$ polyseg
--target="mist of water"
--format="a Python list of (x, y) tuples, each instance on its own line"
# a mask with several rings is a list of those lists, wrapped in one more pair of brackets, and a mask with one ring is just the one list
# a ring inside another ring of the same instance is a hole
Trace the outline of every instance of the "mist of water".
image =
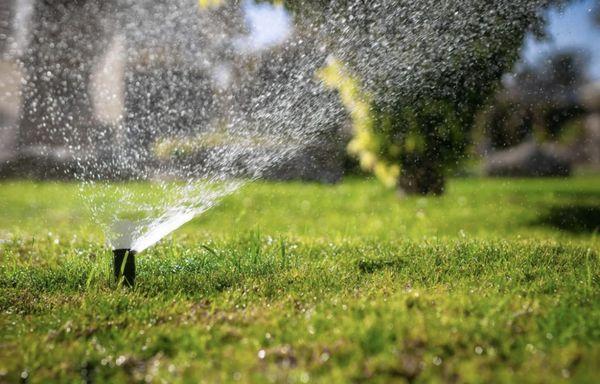
[[(166, 2), (118, 0), (100, 3), (91, 1), (75, 16), (67, 9), (55, 9), (54, 23), (65, 26), (63, 38), (54, 36), (34, 57), (58, 64), (35, 72), (51, 80), (55, 72), (72, 71), (75, 76), (90, 62), (101, 62), (103, 53), (118, 45), (124, 71), (117, 83), (124, 89), (123, 112), (115, 122), (90, 132), (83, 129), (84, 123), (70, 120), (58, 104), (68, 102), (83, 108), (65, 94), (49, 102), (58, 103), (46, 118), (50, 127), (46, 134), (55, 136), (79, 160), (75, 176), (81, 180), (81, 193), (96, 222), (104, 229), (111, 246), (141, 251), (209, 208), (248, 182), (266, 176), (274, 167), (321, 142), (339, 140), (346, 116), (336, 94), (325, 87), (314, 74), (333, 56), (360, 78), (365, 88), (383, 108), (400, 102), (408, 104), (423, 97), (452, 97), (508, 69), (512, 59), (502, 55), (506, 38), (536, 23), (539, 7), (548, 1), (441, 1), (343, 0), (298, 2), (290, 12), (275, 10), (288, 16), (290, 25), (280, 37), (261, 45), (251, 39), (256, 20), (248, 17), (254, 3), (230, 1), (209, 9), (199, 9), (197, 0), (173, 0)], [(34, 31), (34, 39), (51, 39)], [(90, 41), (80, 50), (69, 48)], [(62, 65), (53, 55), (63, 57)], [(74, 24), (72, 17), (83, 18)], [(107, 85), (106, 94), (114, 92)]]

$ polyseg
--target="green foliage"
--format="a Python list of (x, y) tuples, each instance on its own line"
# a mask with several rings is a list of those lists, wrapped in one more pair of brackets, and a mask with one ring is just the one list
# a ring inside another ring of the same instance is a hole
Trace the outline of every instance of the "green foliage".
[[(378, 135), (383, 138), (380, 142), (384, 143), (380, 150), (386, 160), (401, 165), (402, 173), (400, 179), (401, 187), (408, 192), (417, 192), (422, 194), (435, 193), (441, 193), (443, 186), (442, 178), (451, 166), (457, 164), (463, 156), (468, 143), (467, 136), (464, 128), (467, 123), (458, 113), (456, 109), (450, 102), (443, 100), (429, 100), (399, 107), (391, 111), (375, 109), (374, 113)], [(415, 182), (415, 186), (407, 185), (410, 181)], [(438, 180), (428, 180), (423, 178), (438, 178)]]
[[(353, 137), (348, 146), (349, 152), (357, 156), (362, 169), (373, 172), (386, 186), (396, 186), (400, 175), (400, 185), (405, 191), (423, 193), (441, 193), (443, 186), (443, 175), (447, 170), (448, 165), (458, 162), (468, 143), (463, 127), (471, 122), (471, 109), (462, 115), (458, 115), (452, 103), (444, 100), (431, 100), (404, 105), (400, 104), (391, 110), (377, 105), (368, 94), (363, 91), (358, 80), (349, 74), (340, 61), (332, 60), (318, 74), (326, 85), (337, 90), (342, 102), (349, 113), (353, 128)], [(414, 182), (414, 186), (407, 183)], [(427, 180), (431, 178), (438, 180)]]
[[(467, 141), (477, 111), (497, 85), (502, 75), (511, 70), (518, 57), (519, 49), (527, 31), (540, 32), (543, 28), (542, 8), (561, 2), (508, 0), (497, 2), (486, 2), (469, 1), (457, 3), (385, 1), (374, 3), (353, 2), (346, 8), (349, 2), (309, 2), (308, 10), (321, 9), (339, 22), (325, 20), (316, 15), (315, 23), (327, 26), (329, 33), (339, 33), (339, 40), (329, 42), (331, 53), (345, 66), (338, 76), (346, 77), (344, 81), (331, 81), (331, 76), (325, 79), (327, 84), (338, 90), (353, 120), (355, 136), (348, 149), (358, 155), (362, 167), (371, 171), (387, 185), (398, 184), (405, 192), (424, 194), (440, 194), (444, 188), (444, 175), (466, 155)], [(370, 103), (369, 122), (354, 117), (357, 102), (347, 102), (349, 92), (343, 88), (359, 88), (355, 98)], [(379, 28), (380, 21), (388, 17), (385, 28)]]
[[(133, 291), (116, 289), (110, 279), (110, 254), (101, 245), (97, 230), (81, 212), (75, 184), (2, 183), (0, 190), (0, 340), (0, 381), (15, 382), (27, 375), (29, 382), (138, 382), (258, 382), (273, 381), (490, 382), (597, 382), (600, 353), (600, 248), (593, 216), (600, 201), (598, 176), (566, 180), (453, 180), (442, 198), (409, 198), (398, 204), (393, 193), (372, 182), (355, 179), (334, 187), (309, 184), (256, 183), (190, 224), (158, 246), (138, 255), (138, 284)], [(572, 225), (565, 217), (589, 218), (590, 226)]]

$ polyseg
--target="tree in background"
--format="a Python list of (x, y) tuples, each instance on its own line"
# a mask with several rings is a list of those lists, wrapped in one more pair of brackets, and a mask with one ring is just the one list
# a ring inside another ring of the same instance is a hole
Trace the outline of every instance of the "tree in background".
[(5, 0), (0, 3), (0, 59), (8, 48), (13, 27), (12, 22), (15, 5), (13, 0)]
[(335, 1), (316, 0), (304, 2), (285, 2), (297, 14), (304, 31), (318, 31), (322, 36), (320, 43), (334, 58), (320, 74), (326, 84), (338, 90), (353, 121), (354, 137), (349, 146), (350, 152), (358, 156), (362, 167), (372, 172), (387, 184), (397, 186), (406, 193), (439, 194), (444, 190), (445, 176), (464, 156), (476, 112), (496, 86), (502, 75), (511, 69), (518, 58), (519, 50), (526, 32), (542, 35), (543, 18), (541, 10), (556, 1), (507, 0), (492, 2), (470, 1), (441, 3), (433, 0), (411, 1), (382, 0), (373, 2), (343, 0)]

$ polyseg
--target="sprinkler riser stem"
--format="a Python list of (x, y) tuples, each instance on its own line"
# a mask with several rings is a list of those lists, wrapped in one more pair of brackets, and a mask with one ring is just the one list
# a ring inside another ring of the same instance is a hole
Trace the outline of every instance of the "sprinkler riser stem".
[(136, 251), (129, 249), (117, 249), (113, 251), (113, 270), (115, 279), (118, 283), (122, 279), (122, 286), (133, 287), (135, 283), (136, 272), (135, 263), (135, 259)]

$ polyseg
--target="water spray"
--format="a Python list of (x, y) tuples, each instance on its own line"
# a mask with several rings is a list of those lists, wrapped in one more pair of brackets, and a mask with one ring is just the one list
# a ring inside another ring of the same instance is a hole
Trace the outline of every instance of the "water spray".
[(136, 254), (153, 245), (165, 236), (192, 219), (199, 211), (181, 210), (173, 210), (166, 212), (159, 218), (152, 221), (148, 224), (127, 220), (118, 220), (112, 224), (109, 241), (112, 248), (113, 258), (113, 269), (115, 280), (122, 283), (122, 286), (133, 287), (135, 282), (136, 272), (135, 258)]

